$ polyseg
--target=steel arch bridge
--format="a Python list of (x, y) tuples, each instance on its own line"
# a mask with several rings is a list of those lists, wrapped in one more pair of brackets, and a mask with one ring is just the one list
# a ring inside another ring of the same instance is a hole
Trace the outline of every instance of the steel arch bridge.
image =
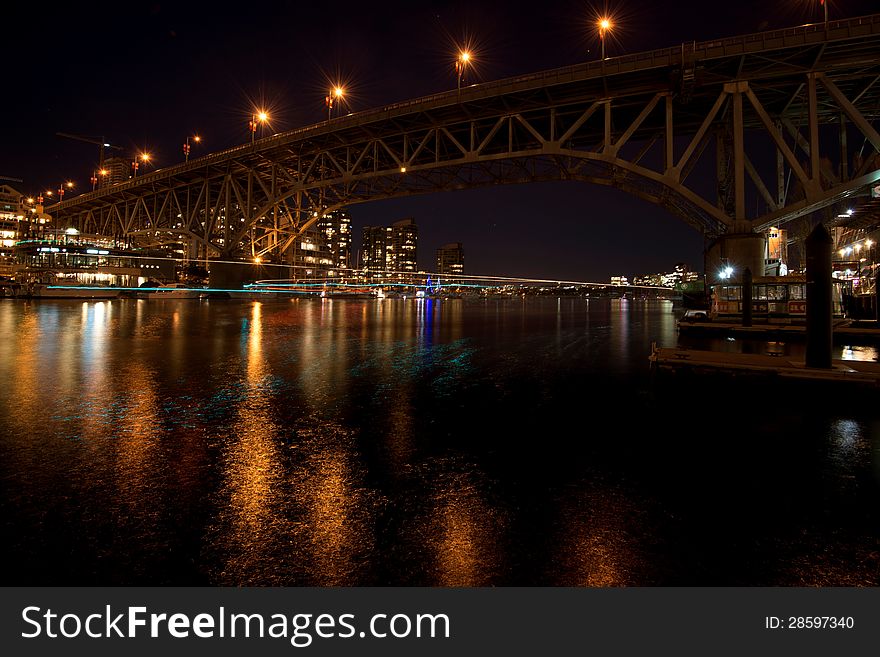
[(60, 226), (152, 244), (186, 241), (200, 257), (269, 256), (282, 253), (325, 211), (372, 200), (498, 184), (571, 180), (610, 185), (662, 206), (708, 236), (760, 230), (816, 211), (866, 191), (880, 179), (880, 136), (874, 125), (880, 115), (880, 14), (644, 52), (507, 79), (403, 102), (264, 138), (72, 198), (47, 208)]

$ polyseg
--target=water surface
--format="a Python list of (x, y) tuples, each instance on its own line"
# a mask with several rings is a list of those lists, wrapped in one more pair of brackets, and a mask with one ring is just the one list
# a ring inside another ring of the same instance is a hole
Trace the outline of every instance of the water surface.
[[(541, 585), (879, 585), (880, 577), (880, 411), (875, 405), (738, 384), (721, 387), (653, 378), (647, 362), (651, 343), (677, 345), (676, 312), (668, 301), (545, 298), (526, 300), (301, 300), (274, 302), (151, 300), (0, 302), (0, 456), (4, 584), (417, 585), (444, 586)], [(803, 346), (757, 343), (746, 348), (795, 352)], [(870, 348), (849, 347), (850, 357), (877, 358)], [(742, 350), (743, 343), (720, 340), (712, 348)]]

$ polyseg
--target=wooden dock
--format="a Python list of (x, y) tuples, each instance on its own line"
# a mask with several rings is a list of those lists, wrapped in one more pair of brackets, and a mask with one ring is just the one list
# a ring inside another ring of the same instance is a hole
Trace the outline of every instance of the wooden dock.
[(649, 358), (651, 365), (661, 370), (727, 374), (748, 374), (804, 381), (857, 384), (863, 386), (871, 386), (880, 388), (880, 363), (871, 361), (833, 360), (831, 369), (807, 368), (803, 360), (782, 356), (762, 354), (747, 354), (672, 348), (662, 348), (652, 345), (652, 352)]
[[(764, 323), (746, 327), (740, 323), (716, 321), (696, 322), (682, 322), (678, 324), (680, 334), (697, 337), (728, 336), (759, 339), (806, 339), (806, 329), (805, 325)], [(833, 340), (839, 343), (871, 343), (880, 342), (880, 330), (876, 322), (852, 322), (844, 320), (835, 322), (833, 329)]]

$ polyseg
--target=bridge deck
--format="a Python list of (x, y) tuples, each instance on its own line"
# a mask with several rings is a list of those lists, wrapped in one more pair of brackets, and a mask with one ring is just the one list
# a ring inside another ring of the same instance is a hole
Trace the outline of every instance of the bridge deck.
[[(880, 14), (869, 16), (670, 47), (519, 76), (396, 103), (270, 136), (251, 144), (237, 146), (150, 173), (128, 181), (74, 197), (46, 209), (54, 213), (98, 207), (117, 199), (136, 196), (139, 189), (180, 184), (204, 178), (208, 169), (236, 162), (253, 166), (294, 156), (335, 143), (353, 141), (385, 132), (405, 130), (427, 124), (465, 122), (482, 115), (497, 115), (500, 107), (519, 113), (540, 106), (573, 104), (604, 97), (644, 96), (670, 87), (670, 72), (692, 71), (697, 76), (691, 123), (686, 112), (676, 117), (678, 130), (696, 130), (720, 85), (733, 79), (755, 80), (755, 92), (767, 107), (797, 112), (803, 72), (822, 65), (830, 77), (855, 100), (869, 120), (880, 114), (880, 84), (874, 84), (880, 46)], [(838, 110), (819, 106), (821, 121), (838, 120)], [(642, 136), (657, 126), (646, 124), (635, 137)], [(635, 104), (634, 114), (642, 106)]]

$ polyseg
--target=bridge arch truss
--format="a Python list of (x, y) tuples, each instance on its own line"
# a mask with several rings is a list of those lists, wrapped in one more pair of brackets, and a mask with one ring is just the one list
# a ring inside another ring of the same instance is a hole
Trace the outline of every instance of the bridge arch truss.
[(613, 186), (660, 205), (708, 236), (759, 230), (814, 212), (865, 192), (880, 180), (880, 135), (875, 127), (880, 114), (880, 15), (653, 51), (484, 84), (365, 112), (269, 137), (70, 199), (48, 209), (59, 222), (92, 233), (145, 243), (187, 242), (195, 255), (268, 257), (285, 252), (322, 213), (336, 208), (379, 199), (500, 184), (568, 180)]

